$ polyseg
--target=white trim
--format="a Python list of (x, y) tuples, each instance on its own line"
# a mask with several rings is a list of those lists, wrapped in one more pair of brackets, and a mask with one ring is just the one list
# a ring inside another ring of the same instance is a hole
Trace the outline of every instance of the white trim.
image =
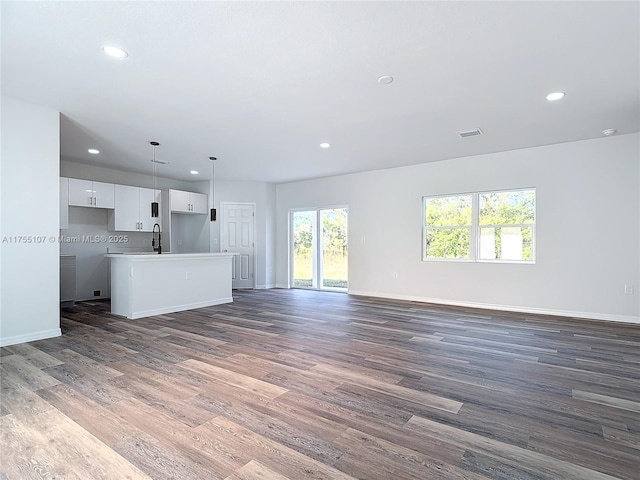
[(349, 290), (347, 294), (354, 295), (401, 300), (456, 306), (483, 309), (535, 314), (568, 317), (579, 319), (596, 320), (627, 323), (640, 324), (640, 316), (632, 316), (601, 313), (546, 309), (533, 307), (527, 307), (471, 302), (458, 301), (407, 295), (386, 294), (375, 292), (370, 292)]
[(290, 289), (291, 288), (289, 284), (277, 284), (276, 282), (275, 288), (288, 289)]
[(268, 284), (266, 285), (256, 285), (255, 289), (271, 289), (276, 288), (276, 285), (274, 284)]
[(27, 334), (14, 336), (10, 337), (0, 338), (0, 347), (4, 347), (12, 345), (24, 343), (57, 337), (62, 335), (60, 327), (54, 329), (46, 330)]

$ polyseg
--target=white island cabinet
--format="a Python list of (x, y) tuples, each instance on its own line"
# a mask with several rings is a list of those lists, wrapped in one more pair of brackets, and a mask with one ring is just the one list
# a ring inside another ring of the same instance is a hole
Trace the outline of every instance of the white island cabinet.
[(110, 260), (111, 290), (111, 313), (132, 319), (187, 310), (232, 302), (232, 253), (160, 254), (113, 254), (104, 255)]

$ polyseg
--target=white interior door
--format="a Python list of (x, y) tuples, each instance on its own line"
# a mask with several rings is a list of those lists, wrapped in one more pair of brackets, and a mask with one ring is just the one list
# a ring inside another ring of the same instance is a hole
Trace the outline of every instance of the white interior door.
[(235, 253), (232, 265), (232, 288), (236, 289), (243, 288), (255, 288), (254, 276), (255, 262), (255, 242), (254, 238), (255, 218), (255, 204), (222, 202), (221, 245), (221, 251)]

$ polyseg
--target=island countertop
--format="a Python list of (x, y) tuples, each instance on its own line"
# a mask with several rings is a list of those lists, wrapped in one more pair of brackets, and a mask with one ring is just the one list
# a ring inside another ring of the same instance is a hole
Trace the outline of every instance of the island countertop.
[(110, 262), (111, 292), (111, 313), (132, 319), (198, 308), (232, 302), (232, 258), (235, 254), (225, 252), (215, 253), (158, 254), (154, 252), (105, 253)]
[(162, 260), (172, 258), (172, 259), (185, 258), (192, 258), (227, 257), (231, 257), (237, 254), (228, 252), (210, 253), (167, 253), (159, 254), (156, 252), (129, 252), (125, 253), (108, 253), (103, 256), (110, 258), (114, 258), (127, 257), (136, 260), (140, 259), (147, 260), (149, 256), (153, 260)]

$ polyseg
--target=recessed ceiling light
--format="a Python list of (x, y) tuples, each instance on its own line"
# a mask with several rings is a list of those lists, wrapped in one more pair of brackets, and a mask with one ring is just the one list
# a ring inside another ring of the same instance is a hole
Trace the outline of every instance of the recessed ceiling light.
[(383, 75), (378, 78), (377, 81), (380, 84), (389, 84), (393, 82), (393, 77), (388, 75)]
[(602, 131), (603, 135), (608, 136), (609, 136), (613, 135), (617, 133), (617, 129), (611, 128), (610, 129), (606, 129)]
[(320, 144), (320, 147), (324, 149), (331, 147), (330, 146), (330, 144), (325, 142), (324, 142)]
[(554, 92), (547, 95), (546, 98), (549, 101), (556, 101), (562, 99), (565, 95), (565, 93), (563, 92)]
[(91, 148), (89, 150), (88, 148), (88, 153), (92, 154), (96, 155), (94, 154), (98, 154), (100, 153), (99, 150)]
[(191, 170), (190, 172), (192, 175), (196, 175), (200, 173), (199, 172), (195, 170)]
[(124, 50), (118, 47), (110, 46), (103, 46), (102, 48), (104, 52), (108, 55), (118, 58), (124, 58), (128, 56), (128, 53)]

